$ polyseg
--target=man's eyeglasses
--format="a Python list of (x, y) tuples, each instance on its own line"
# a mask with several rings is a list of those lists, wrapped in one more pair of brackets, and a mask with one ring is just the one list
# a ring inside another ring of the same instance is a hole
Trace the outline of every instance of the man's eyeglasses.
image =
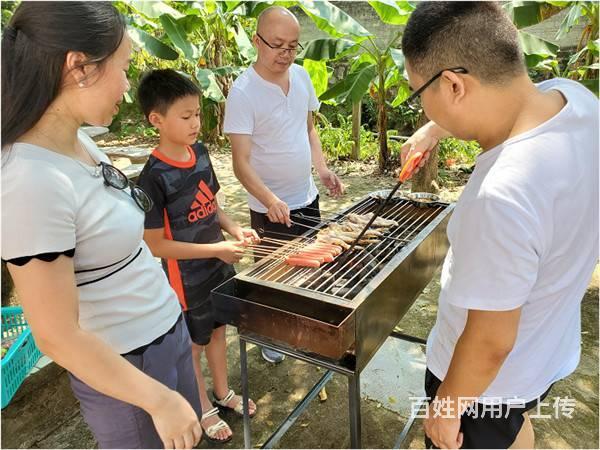
[(101, 170), (105, 184), (119, 190), (124, 190), (128, 187), (130, 187), (130, 193), (136, 204), (145, 212), (149, 212), (153, 207), (153, 202), (149, 196), (138, 186), (128, 179), (124, 173), (114, 166), (105, 162), (100, 162)]
[(420, 97), (424, 90), (432, 84), (436, 80), (446, 71), (450, 71), (454, 73), (463, 74), (467, 74), (469, 73), (466, 68), (460, 67), (456, 67), (454, 68), (444, 69), (439, 72), (435, 75), (433, 77), (406, 99), (406, 103), (409, 108), (415, 111), (419, 111), (422, 109), (421, 104)]
[(280, 52), (278, 53), (283, 53), (288, 52), (291, 54), (295, 54), (298, 50), (298, 49), (302, 50), (304, 49), (302, 45), (300, 43), (295, 47), (286, 48), (281, 46), (276, 46), (272, 45), (268, 42), (258, 33), (256, 33), (260, 40), (271, 49)]

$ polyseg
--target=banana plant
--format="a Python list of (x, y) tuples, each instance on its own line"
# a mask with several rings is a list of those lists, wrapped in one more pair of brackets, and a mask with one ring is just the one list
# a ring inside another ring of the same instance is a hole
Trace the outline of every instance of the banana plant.
[[(595, 1), (513, 1), (505, 4), (504, 6), (518, 28), (528, 67), (537, 70), (550, 72), (553, 76), (570, 78), (578, 81), (598, 95), (598, 57), (599, 43), (598, 39), (599, 21), (599, 4)], [(558, 46), (525, 32), (521, 29), (536, 24), (563, 10), (567, 11), (555, 37), (557, 41), (563, 38), (577, 23), (584, 22), (585, 26), (579, 40), (576, 53), (571, 56), (562, 67), (557, 57)]]
[(548, 2), (558, 6), (568, 8), (568, 12), (560, 26), (556, 38), (559, 39), (565, 35), (577, 24), (581, 22), (586, 23), (578, 43), (577, 52), (570, 57), (568, 61), (565, 69), (561, 75), (577, 80), (594, 92), (599, 96), (599, 53), (600, 43), (599, 36), (600, 6), (597, 1), (571, 1), (567, 2)]
[[(318, 10), (307, 6), (309, 2), (300, 2), (300, 7), (308, 14), (320, 14), (318, 22), (311, 16), (319, 28), (330, 34), (331, 38), (314, 40), (307, 43), (305, 51), (299, 55), (299, 59), (310, 74), (320, 99), (331, 103), (358, 102), (366, 95), (371, 95), (377, 101), (377, 122), (379, 153), (378, 158), (379, 168), (382, 172), (389, 168), (391, 162), (387, 136), (387, 111), (389, 107), (395, 107), (402, 103), (409, 95), (408, 83), (404, 74), (404, 56), (397, 46), (401, 36), (401, 29), (384, 45), (376, 41), (375, 37), (349, 16), (344, 17), (336, 7), (325, 2), (312, 2), (320, 5)], [(386, 1), (369, 1), (370, 5), (383, 22), (392, 26), (405, 25), (414, 7), (408, 2)], [(326, 89), (327, 70), (326, 64), (343, 58), (351, 60), (347, 75)], [(391, 103), (388, 99), (390, 92), (398, 91)]]
[(252, 29), (255, 20), (247, 18), (239, 6), (244, 2), (220, 1), (191, 2), (159, 1), (129, 1), (116, 2), (117, 7), (125, 16), (128, 23), (128, 32), (137, 48), (143, 51), (148, 58), (156, 58), (154, 67), (171, 67), (192, 75), (201, 87), (203, 92), (202, 111), (203, 139), (213, 143), (222, 136), (222, 127), (225, 99), (234, 77), (239, 73), (251, 62), (255, 55), (247, 31)]

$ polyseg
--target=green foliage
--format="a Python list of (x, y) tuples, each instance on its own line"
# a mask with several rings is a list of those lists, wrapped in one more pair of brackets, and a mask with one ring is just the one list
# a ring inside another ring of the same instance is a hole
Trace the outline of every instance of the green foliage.
[[(352, 131), (352, 118), (348, 115), (336, 114), (332, 121), (323, 114), (317, 112), (316, 128), (319, 134), (325, 156), (330, 160), (345, 160), (350, 159), (353, 144)], [(377, 134), (369, 130), (363, 125), (360, 131), (360, 152), (359, 159), (364, 161), (376, 159), (379, 151), (377, 139)], [(399, 154), (401, 143), (391, 140), (387, 142), (393, 154), (397, 155)], [(389, 132), (390, 136), (394, 135), (394, 132)]]
[(538, 23), (546, 19), (548, 10), (552, 14), (563, 9), (568, 10), (556, 34), (556, 39), (560, 40), (577, 24), (584, 23), (584, 28), (575, 54), (567, 58), (558, 58), (557, 53), (557, 47), (536, 37), (519, 30), (521, 41), (526, 57), (528, 67), (532, 69), (532, 76), (536, 79), (542, 79), (552, 77), (564, 77), (576, 80), (580, 82), (598, 95), (598, 57), (599, 3), (595, 1), (560, 1), (532, 2), (515, 1), (504, 4), (512, 18), (516, 26), (520, 28)]
[(408, 2), (404, 1), (400, 2), (389, 0), (384, 0), (382, 1), (370, 1), (368, 2), (373, 8), (383, 22), (392, 25), (405, 25), (407, 22), (413, 8)]
[(318, 28), (324, 31), (333, 37), (343, 37), (350, 36), (360, 39), (372, 34), (350, 16), (333, 4), (328, 1), (321, 1), (301, 0), (297, 2), (300, 7), (313, 21)]
[[(447, 138), (439, 142), (439, 157), (440, 165), (444, 166), (444, 165), (461, 164), (470, 165), (474, 164), (476, 157), (482, 150), (478, 143), (474, 141), (464, 141), (453, 138)], [(447, 163), (452, 162), (452, 164)]]
[(1, 22), (2, 30), (7, 25), (9, 21), (20, 2), (21, 1), (2, 1), (0, 4), (1, 18)]

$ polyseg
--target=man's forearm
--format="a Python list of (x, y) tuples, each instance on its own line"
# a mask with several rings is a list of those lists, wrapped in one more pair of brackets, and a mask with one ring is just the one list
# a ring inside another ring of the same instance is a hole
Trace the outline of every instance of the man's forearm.
[(427, 129), (429, 135), (437, 139), (438, 141), (452, 136), (452, 134), (438, 125), (437, 123), (431, 121), (422, 127)]
[(318, 173), (327, 168), (326, 160), (323, 154), (321, 141), (315, 128), (313, 127), (309, 133), (309, 140), (311, 151), (311, 159), (314, 166)]
[(474, 399), (482, 395), (493, 381), (508, 355), (507, 351), (496, 347), (487, 340), (483, 340), (466, 332), (457, 341), (449, 368), (443, 382), (438, 389), (437, 396), (441, 399), (448, 399), (453, 408), (459, 406), (459, 398), (461, 398), (462, 413), (467, 405), (463, 399)]

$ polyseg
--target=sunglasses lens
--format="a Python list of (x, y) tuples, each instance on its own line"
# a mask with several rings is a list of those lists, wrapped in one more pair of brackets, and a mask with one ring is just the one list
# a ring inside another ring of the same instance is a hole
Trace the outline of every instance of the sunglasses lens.
[(126, 176), (120, 171), (113, 166), (106, 164), (103, 167), (103, 173), (105, 181), (111, 186), (118, 189), (125, 189), (128, 185), (128, 180)]
[(132, 192), (134, 199), (140, 208), (145, 212), (149, 212), (153, 207), (153, 203), (149, 196), (138, 186), (132, 186)]

